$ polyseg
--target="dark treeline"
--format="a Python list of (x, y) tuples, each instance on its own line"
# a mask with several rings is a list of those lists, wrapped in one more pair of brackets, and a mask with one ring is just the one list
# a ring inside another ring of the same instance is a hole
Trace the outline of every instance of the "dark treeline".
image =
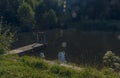
[(4, 24), (8, 24), (12, 26), (13, 28), (16, 27), (22, 30), (22, 31), (26, 31), (34, 29), (44, 30), (48, 29), (61, 28), (75, 28), (83, 30), (110, 30), (115, 31), (120, 29), (119, 25), (120, 15), (120, 0), (65, 0), (67, 1), (63, 0), (0, 0), (0, 16)]

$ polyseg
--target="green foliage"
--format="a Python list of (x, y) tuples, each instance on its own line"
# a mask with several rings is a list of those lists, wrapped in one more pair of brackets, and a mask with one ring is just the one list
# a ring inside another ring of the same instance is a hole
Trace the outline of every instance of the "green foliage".
[(14, 42), (14, 36), (15, 34), (9, 31), (11, 30), (7, 28), (8, 29), (3, 29), (4, 26), (3, 25), (1, 21), (0, 24), (0, 54), (2, 54), (8, 51), (12, 42)]
[(120, 57), (115, 55), (112, 51), (107, 51), (103, 58), (103, 63), (104, 61), (105, 66), (109, 67), (115, 70), (116, 71), (120, 71)]
[(106, 68), (100, 71), (97, 70), (97, 69), (89, 67), (90, 68), (86, 68), (80, 71), (71, 69), (63, 66), (55, 65), (51, 65), (46, 63), (46, 62), (39, 58), (26, 56), (20, 57), (17, 55), (0, 55), (0, 78), (17, 78), (15, 77), (20, 78), (119, 78), (120, 76), (116, 73), (112, 72), (108, 69), (106, 69)]
[[(34, 63), (33, 65), (33, 61), (37, 60), (38, 62), (38, 59), (40, 63), (41, 62), (42, 65), (42, 63), (45, 64), (45, 63), (42, 62), (43, 61), (37, 58), (33, 57), (29, 57), (25, 56), (26, 57), (20, 57), (16, 55), (3, 55), (5, 56), (1, 56), (0, 59), (1, 60), (0, 63), (0, 68), (1, 66), (0, 71), (0, 78), (8, 78), (6, 77), (13, 78), (17, 78), (15, 77), (20, 78), (52, 78), (52, 76), (47, 73), (47, 69), (44, 70), (35, 66), (36, 64), (37, 63), (35, 62), (34, 61), (35, 65)], [(25, 62), (26, 60), (27, 62), (28, 63), (24, 62), (23, 62), (23, 58)], [(31, 59), (35, 59), (33, 60), (31, 62)], [(55, 78), (54, 75), (53, 77)], [(31, 66), (32, 65), (34, 66)]]
[(25, 2), (27, 2), (35, 11), (35, 7), (36, 8), (38, 4), (37, 0), (25, 0)]
[[(8, 23), (9, 24), (13, 25), (11, 26), (16, 26), (22, 30), (23, 30), (23, 28), (27, 30), (27, 29), (31, 29), (34, 25), (36, 29), (47, 29), (56, 28), (56, 26), (59, 28), (64, 28), (71, 27), (78, 28), (82, 30), (88, 29), (91, 30), (111, 30), (115, 31), (115, 30), (119, 29), (119, 21), (117, 26), (116, 22), (109, 24), (109, 23), (108, 19), (111, 20), (119, 20), (120, 18), (119, 16), (120, 12), (120, 7), (119, 5), (120, 1), (116, 0), (105, 0), (107, 1), (101, 0), (79, 0), (81, 1), (77, 0), (73, 1), (74, 0), (66, 0), (66, 10), (67, 11), (63, 12), (64, 7), (63, 9), (64, 0), (0, 0), (0, 16), (1, 16), (5, 17), (3, 21)], [(108, 21), (108, 24), (104, 24), (103, 20), (104, 20)], [(93, 20), (93, 22), (85, 22), (89, 20)], [(96, 20), (100, 20), (100, 23), (96, 23)], [(75, 13), (75, 17), (71, 16), (74, 14), (72, 13)], [(51, 18), (52, 17), (54, 18)]]
[(104, 78), (104, 76), (99, 72), (95, 69), (93, 68), (89, 68), (85, 69), (85, 70), (80, 72), (79, 77), (80, 78)]
[(18, 14), (20, 21), (22, 27), (23, 25), (23, 28), (32, 29), (32, 28), (34, 25), (34, 14), (35, 14), (33, 10), (29, 4), (25, 2), (23, 2), (19, 8), (18, 10)]
[(44, 13), (42, 19), (43, 26), (47, 27), (44, 29), (50, 28), (48, 29), (54, 28), (55, 28), (55, 27), (57, 23), (57, 17), (55, 11), (52, 9), (48, 10), (50, 11)]
[(59, 7), (62, 6), (62, 2), (63, 4), (62, 0), (58, 0), (58, 5)]
[(38, 59), (32, 58), (26, 56), (22, 58), (21, 61), (26, 65), (34, 68), (39, 69), (45, 70), (48, 69), (48, 64), (42, 61), (42, 59)]
[(72, 71), (64, 67), (56, 66), (57, 65), (53, 66), (50, 68), (50, 72), (56, 74), (61, 75), (59, 76), (64, 76), (70, 78), (72, 74)]
[(101, 71), (101, 75), (102, 73), (105, 77), (103, 78), (119, 78), (120, 74), (119, 76), (119, 73), (114, 73), (111, 69), (105, 68), (104, 67)]

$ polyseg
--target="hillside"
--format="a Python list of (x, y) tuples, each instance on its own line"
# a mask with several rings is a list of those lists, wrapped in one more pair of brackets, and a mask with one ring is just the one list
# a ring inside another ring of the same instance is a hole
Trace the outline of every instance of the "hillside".
[(16, 55), (1, 55), (0, 58), (0, 78), (120, 78), (120, 76), (114, 73), (107, 69), (103, 69), (100, 71), (96, 70), (98, 69), (88, 67), (83, 70), (75, 70), (71, 68), (71, 69), (64, 66), (61, 66), (58, 64), (57, 63), (52, 65), (49, 63), (49, 64), (43, 60), (39, 58), (35, 57), (31, 57), (27, 56), (20, 57)]

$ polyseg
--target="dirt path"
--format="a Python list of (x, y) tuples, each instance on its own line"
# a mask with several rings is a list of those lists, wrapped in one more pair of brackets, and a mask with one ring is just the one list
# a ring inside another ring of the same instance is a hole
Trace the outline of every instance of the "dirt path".
[(63, 63), (58, 63), (53, 61), (45, 60), (43, 61), (47, 63), (50, 65), (57, 65), (69, 68), (76, 70), (79, 70), (80, 71), (84, 69), (85, 68), (81, 68), (77, 66), (67, 64)]

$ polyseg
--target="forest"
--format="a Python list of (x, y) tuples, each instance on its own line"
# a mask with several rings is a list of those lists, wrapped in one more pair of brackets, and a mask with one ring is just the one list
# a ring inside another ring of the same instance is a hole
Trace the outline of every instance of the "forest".
[(21, 32), (23, 32), (35, 30), (47, 30), (51, 29), (60, 28), (65, 29), (74, 28), (85, 31), (97, 30), (104, 31), (119, 31), (120, 29), (119, 25), (120, 25), (119, 21), (120, 19), (120, 1), (118, 0), (0, 0), (0, 19), (1, 19), (3, 24), (5, 25), (6, 24), (10, 26), (12, 27), (10, 28), (16, 29)]

